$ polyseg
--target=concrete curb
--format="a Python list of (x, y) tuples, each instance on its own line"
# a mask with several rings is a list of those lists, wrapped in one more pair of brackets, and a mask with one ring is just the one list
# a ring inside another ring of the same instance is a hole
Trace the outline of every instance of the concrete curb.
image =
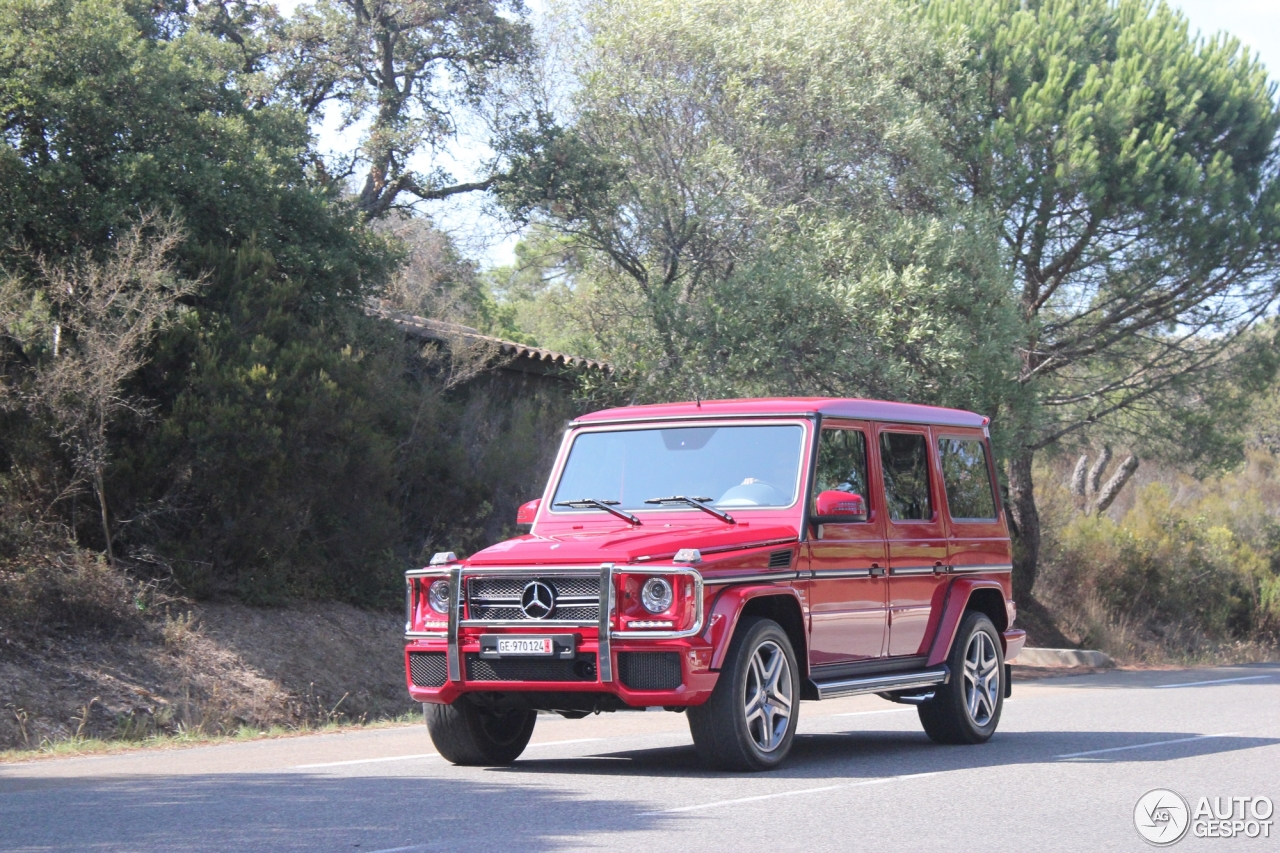
[(1024, 647), (1010, 663), (1028, 666), (1053, 667), (1070, 667), (1083, 666), (1099, 668), (1112, 668), (1116, 665), (1113, 659), (1101, 651), (1092, 650), (1031, 648)]

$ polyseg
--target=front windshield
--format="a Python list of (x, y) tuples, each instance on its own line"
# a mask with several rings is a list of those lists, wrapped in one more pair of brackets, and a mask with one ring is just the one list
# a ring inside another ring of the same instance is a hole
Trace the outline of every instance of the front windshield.
[[(589, 499), (607, 502), (625, 510), (657, 509), (652, 500), (681, 495), (695, 499), (710, 498), (707, 504), (721, 508), (788, 507), (797, 499), (804, 429), (797, 424), (655, 428), (581, 433), (575, 438), (552, 503)], [(567, 507), (552, 507), (555, 512), (565, 512)]]

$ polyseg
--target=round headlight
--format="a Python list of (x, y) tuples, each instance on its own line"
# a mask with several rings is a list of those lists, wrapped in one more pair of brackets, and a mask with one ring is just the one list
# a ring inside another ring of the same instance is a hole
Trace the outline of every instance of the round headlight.
[(443, 614), (447, 613), (449, 602), (449, 582), (444, 579), (440, 579), (433, 582), (430, 586), (428, 592), (428, 600), (431, 607), (434, 611)]
[(652, 577), (645, 582), (641, 590), (641, 602), (645, 609), (654, 614), (663, 613), (669, 609), (673, 601), (673, 591), (670, 583), (662, 577)]

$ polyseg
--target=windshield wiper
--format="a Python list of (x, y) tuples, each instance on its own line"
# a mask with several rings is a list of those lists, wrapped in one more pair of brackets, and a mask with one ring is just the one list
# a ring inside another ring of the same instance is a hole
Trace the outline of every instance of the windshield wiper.
[(645, 504), (657, 504), (682, 503), (694, 507), (714, 516), (729, 524), (736, 524), (735, 518), (726, 513), (705, 504), (713, 499), (709, 497), (689, 497), (680, 495), (645, 500)]
[(620, 501), (608, 500), (599, 500), (588, 498), (559, 502), (553, 505), (578, 509), (591, 508), (603, 510), (636, 526), (643, 524), (640, 519), (631, 513), (615, 508)]

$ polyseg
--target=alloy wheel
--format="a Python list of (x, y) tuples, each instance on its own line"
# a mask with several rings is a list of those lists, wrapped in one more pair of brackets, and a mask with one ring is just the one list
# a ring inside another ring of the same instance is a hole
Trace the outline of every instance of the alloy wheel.
[(1001, 688), (999, 659), (992, 639), (985, 631), (979, 630), (974, 632), (969, 641), (964, 660), (964, 686), (966, 710), (971, 721), (978, 727), (984, 727), (990, 723), (995, 713)]
[(756, 647), (750, 659), (745, 686), (744, 707), (748, 731), (756, 746), (763, 752), (771, 752), (778, 748), (785, 738), (792, 713), (793, 699), (793, 678), (786, 655), (776, 642), (768, 640)]

